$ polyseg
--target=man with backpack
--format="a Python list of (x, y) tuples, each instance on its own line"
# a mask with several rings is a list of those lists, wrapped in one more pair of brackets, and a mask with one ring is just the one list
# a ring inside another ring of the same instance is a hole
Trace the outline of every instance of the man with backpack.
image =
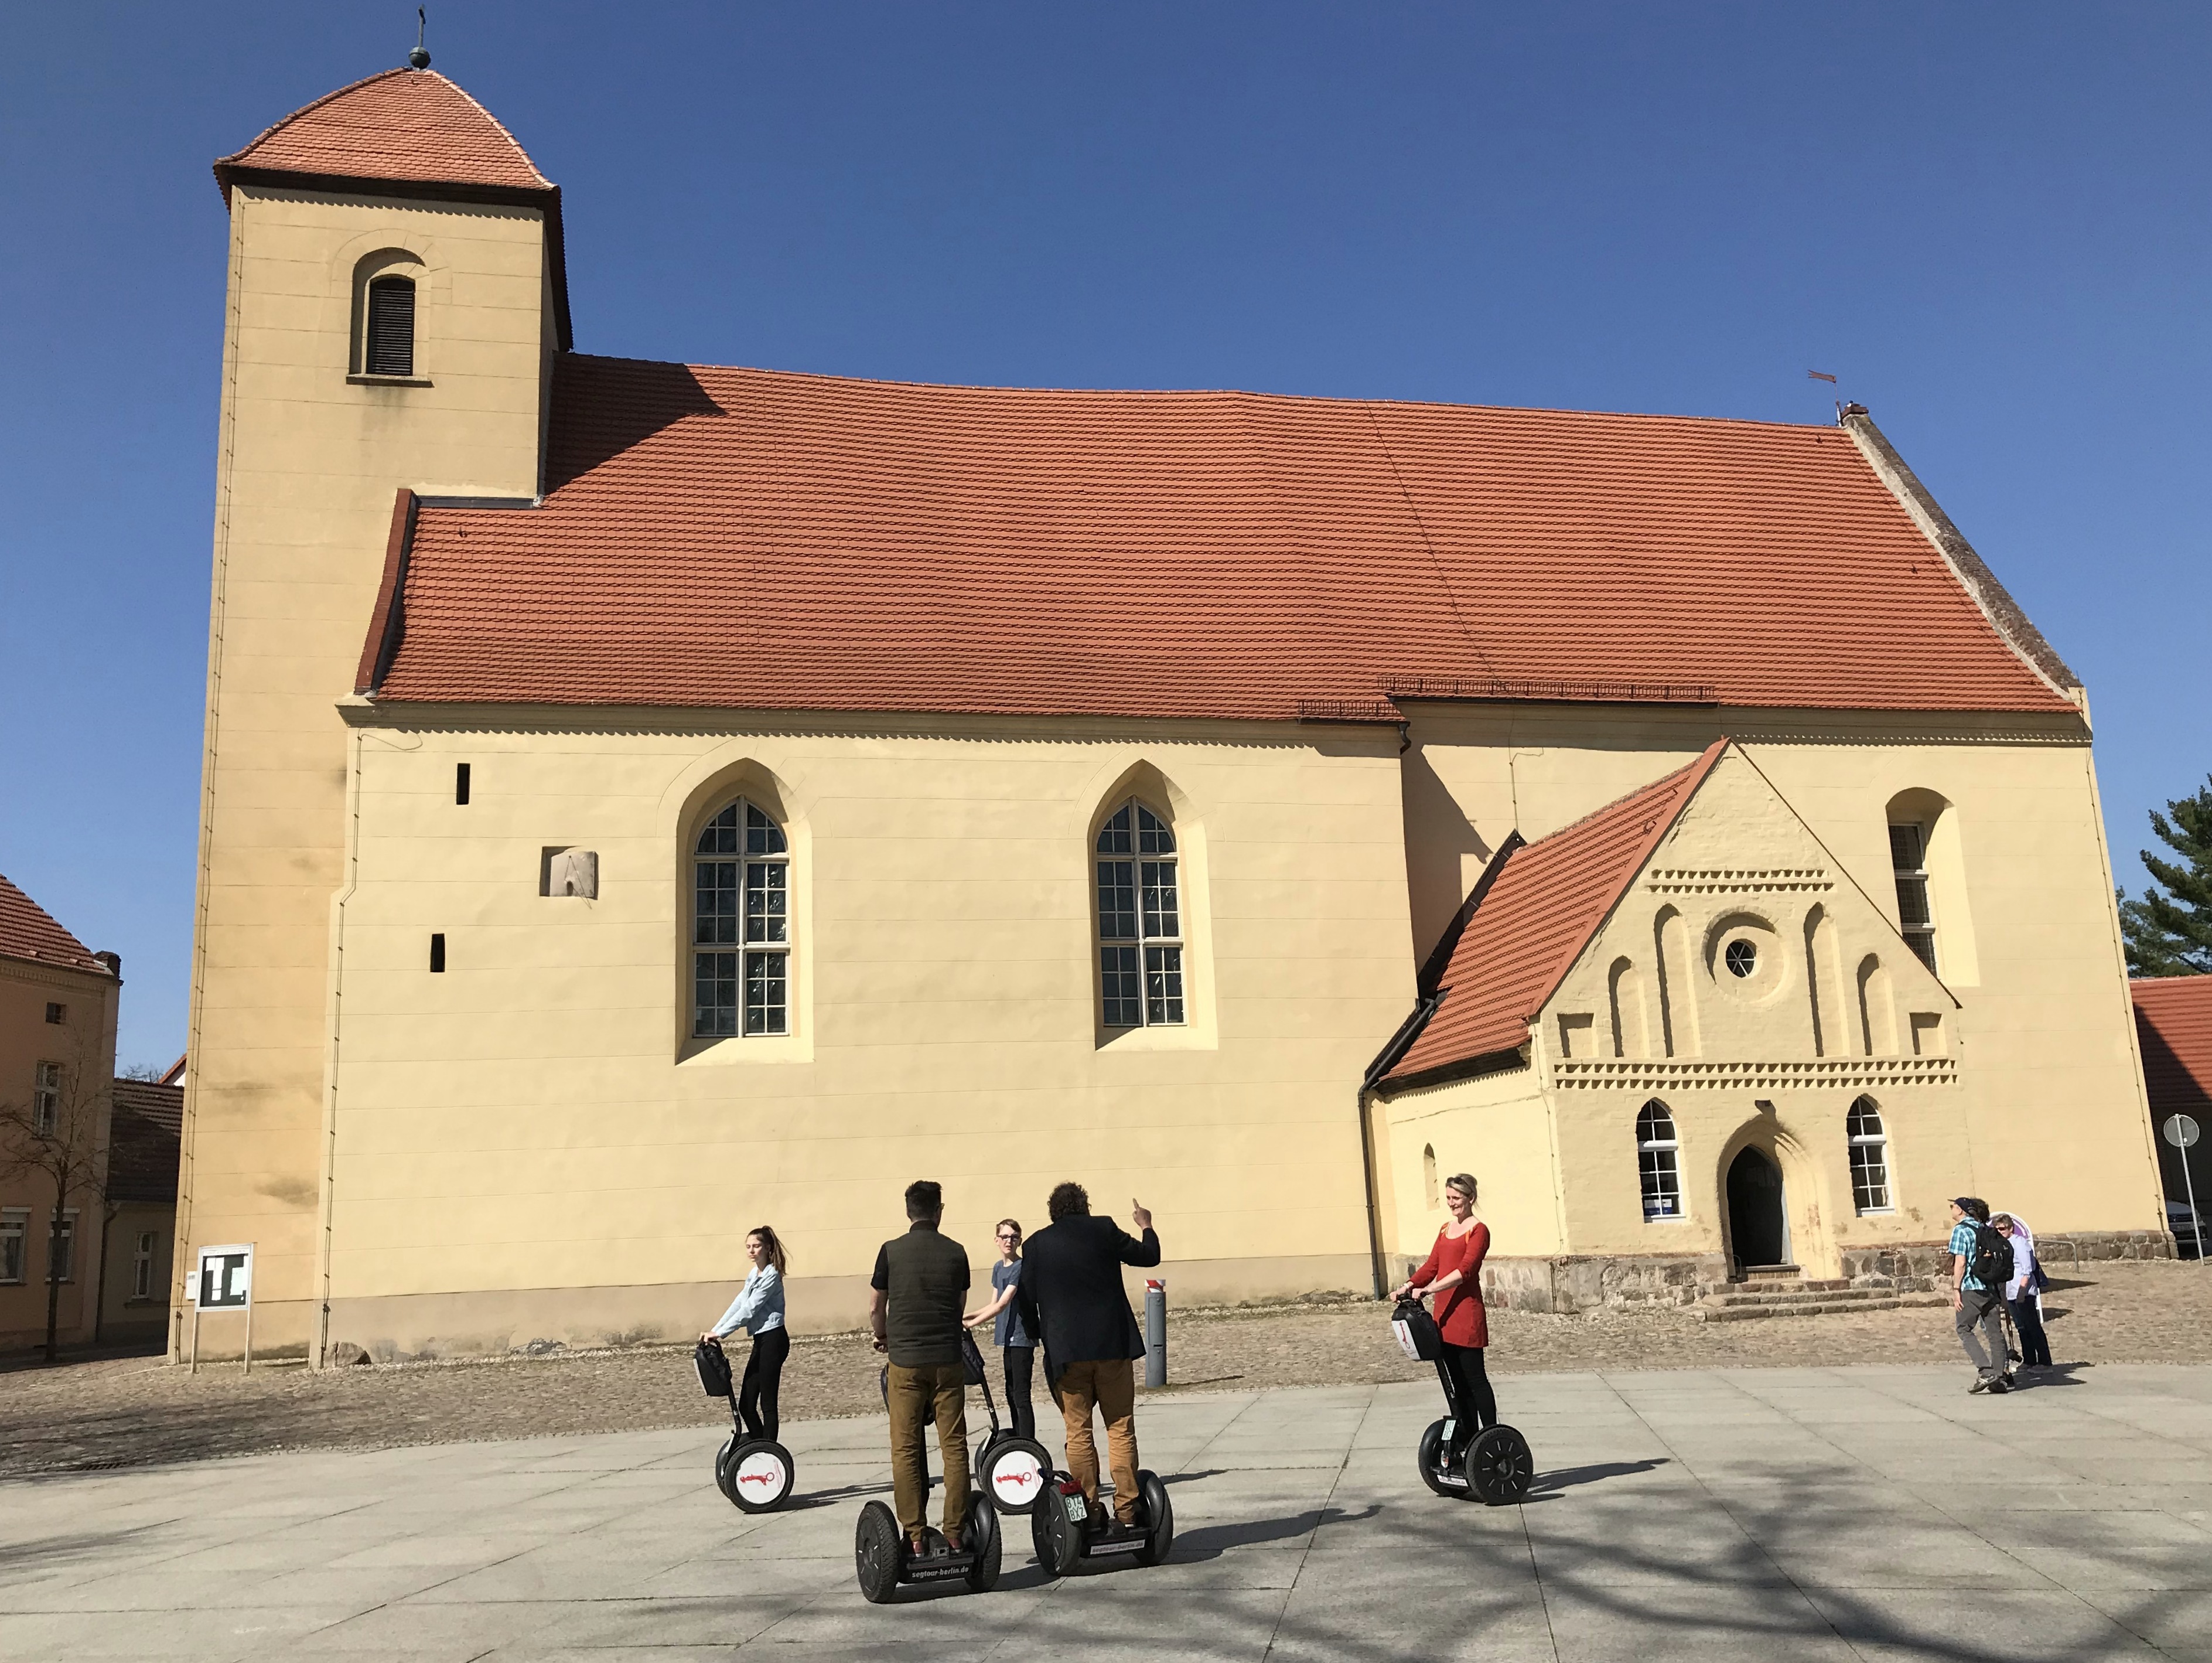
[(2008, 1351), (2002, 1325), (2004, 1290), (2013, 1274), (2013, 1254), (2009, 1240), (1989, 1225), (1990, 1209), (1979, 1197), (1960, 1197), (1951, 1202), (1953, 1227), (1949, 1240), (1956, 1331), (1966, 1354), (1977, 1367), (1978, 1375), (1969, 1392), (2001, 1394), (2011, 1389), (2006, 1372)]

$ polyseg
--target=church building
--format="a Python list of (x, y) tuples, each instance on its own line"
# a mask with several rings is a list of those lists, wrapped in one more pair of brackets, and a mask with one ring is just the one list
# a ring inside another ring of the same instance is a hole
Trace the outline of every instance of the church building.
[(791, 1246), (795, 1328), (852, 1329), (908, 1181), (933, 1177), (977, 1264), (1003, 1215), (1035, 1228), (1055, 1181), (1082, 1180), (1102, 1211), (1156, 1210), (1177, 1304), (1376, 1290), (1434, 1236), (1441, 1176), (1478, 1176), (1498, 1296), (1549, 1310), (1690, 1294), (1740, 1276), (1884, 1276), (1930, 1260), (1954, 1193), (1983, 1193), (2092, 1255), (2168, 1253), (2081, 685), (1868, 417), (1851, 405), (1833, 427), (1204, 392), (1074, 392), (919, 385), (583, 355), (572, 344), (560, 192), (492, 115), (428, 64), (373, 76), (303, 107), (215, 167), (231, 222), (191, 1050), (176, 1264), (203, 1243), (256, 1244), (256, 1346), (416, 1355), (696, 1334), (742, 1274), (745, 1231), (772, 1222)]

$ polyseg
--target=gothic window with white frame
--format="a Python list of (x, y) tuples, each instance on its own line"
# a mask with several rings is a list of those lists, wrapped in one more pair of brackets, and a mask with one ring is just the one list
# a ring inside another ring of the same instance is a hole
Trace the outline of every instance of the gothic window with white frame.
[(1894, 1210), (1887, 1167), (1886, 1129), (1877, 1105), (1870, 1097), (1862, 1095), (1852, 1103), (1847, 1118), (1847, 1142), (1856, 1209), (1860, 1215), (1884, 1213)]
[(1103, 1026), (1118, 1029), (1185, 1024), (1184, 941), (1176, 839), (1166, 819), (1133, 796), (1103, 821), (1095, 844)]
[(765, 1037), (788, 1034), (791, 933), (788, 844), (781, 826), (762, 807), (740, 797), (706, 822), (694, 848), (694, 1038)]
[(1676, 1129), (1668, 1106), (1656, 1099), (1648, 1101), (1639, 1112), (1636, 1124), (1640, 1186), (1644, 1215), (1648, 1222), (1683, 1217), (1679, 1167), (1679, 1142)]

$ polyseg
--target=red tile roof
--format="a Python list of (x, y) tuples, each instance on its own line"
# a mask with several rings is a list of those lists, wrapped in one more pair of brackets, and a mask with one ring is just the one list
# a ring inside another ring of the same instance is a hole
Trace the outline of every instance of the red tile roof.
[(2129, 984), (2134, 1005), (2149, 1103), (2154, 1121), (2178, 1112), (2202, 1117), (2212, 1112), (2212, 974), (2131, 980)]
[(184, 1090), (181, 1086), (125, 1079), (114, 1081), (106, 1188), (108, 1200), (173, 1203), (177, 1195)]
[(1535, 843), (1501, 850), (1502, 868), (1487, 880), (1438, 979), (1441, 1004), (1385, 1079), (1401, 1081), (1517, 1048), (1528, 1039), (1528, 1026), (1650, 856), (1729, 742), (1722, 739), (1687, 766)]
[(260, 171), (346, 179), (452, 185), (522, 192), (548, 192), (553, 188), (509, 132), (466, 92), (440, 73), (402, 68), (382, 72), (327, 94), (281, 120), (238, 152), (216, 161), (215, 170), (227, 200), (234, 174)]
[(110, 968), (4, 875), (0, 875), (0, 954), (100, 974), (111, 974)]
[(422, 505), (407, 559), (402, 639), (378, 691), (396, 700), (1286, 719), (1331, 712), (1389, 718), (1385, 691), (1460, 697), (1662, 698), (1743, 705), (2069, 712), (2073, 707), (2006, 643), (1843, 430), (1745, 422), (1206, 393), (1064, 392), (911, 385), (569, 356), (558, 362), (546, 502), (531, 511)]

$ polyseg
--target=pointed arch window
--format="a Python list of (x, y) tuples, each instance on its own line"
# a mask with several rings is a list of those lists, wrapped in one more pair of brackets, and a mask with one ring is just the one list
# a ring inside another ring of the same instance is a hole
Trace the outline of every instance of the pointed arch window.
[(1167, 819), (1132, 797), (1105, 819), (1095, 841), (1102, 1021), (1109, 1028), (1183, 1025), (1185, 1021), (1183, 936), (1176, 843)]
[(786, 834), (773, 817), (762, 807), (740, 798), (714, 816), (701, 832), (695, 850), (695, 1038), (773, 1036), (789, 1033), (789, 858)]
[(1874, 1099), (1862, 1095), (1852, 1103), (1847, 1117), (1847, 1140), (1856, 1210), (1862, 1215), (1894, 1211), (1887, 1167), (1886, 1127)]
[(1679, 1138), (1668, 1108), (1656, 1099), (1648, 1101), (1638, 1113), (1636, 1128), (1643, 1211), (1647, 1222), (1683, 1217), (1679, 1172)]

